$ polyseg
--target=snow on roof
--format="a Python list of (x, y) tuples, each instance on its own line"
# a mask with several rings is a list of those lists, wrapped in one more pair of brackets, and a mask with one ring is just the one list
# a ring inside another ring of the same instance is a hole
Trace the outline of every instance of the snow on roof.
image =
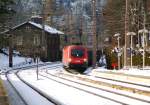
[[(46, 32), (54, 34), (65, 34), (63, 32), (59, 31), (58, 30), (47, 25), (44, 25), (44, 29)], [(35, 23), (35, 22), (30, 21), (27, 23), (29, 23), (41, 29), (43, 28), (43, 26), (40, 24)]]
[[(45, 31), (52, 34), (62, 34), (60, 35), (65, 34), (63, 32), (59, 31), (58, 30), (47, 25), (45, 25), (44, 28)], [(25, 22), (16, 26), (12, 28), (12, 30), (17, 28), (27, 23), (31, 24), (32, 25), (41, 29), (43, 29), (43, 26), (40, 24), (30, 21), (26, 22)], [(0, 33), (1, 34), (3, 34), (9, 31), (10, 30), (6, 30), (6, 31)]]

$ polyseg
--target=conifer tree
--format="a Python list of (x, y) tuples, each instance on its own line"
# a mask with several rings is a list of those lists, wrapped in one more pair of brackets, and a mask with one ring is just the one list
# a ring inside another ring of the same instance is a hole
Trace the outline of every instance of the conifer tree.
[[(7, 22), (6, 22), (9, 18), (11, 15), (9, 14), (14, 13), (13, 9), (11, 8), (12, 4), (13, 4), (15, 3), (11, 0), (0, 0), (0, 33), (5, 30), (6, 27), (4, 26), (7, 26)], [(1, 34), (0, 37), (0, 48), (3, 47), (4, 43), (6, 43), (6, 41), (5, 41), (3, 36)]]

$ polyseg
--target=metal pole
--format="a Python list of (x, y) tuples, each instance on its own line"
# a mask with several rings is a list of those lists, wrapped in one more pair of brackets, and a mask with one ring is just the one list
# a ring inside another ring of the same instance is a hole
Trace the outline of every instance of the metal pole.
[(45, 5), (46, 1), (44, 0), (42, 2), (42, 7), (43, 5), (42, 10), (42, 48), (44, 52), (45, 58), (47, 58), (47, 40), (45, 30)]
[(144, 24), (143, 37), (143, 69), (144, 71), (145, 63), (145, 35), (146, 31), (147, 31), (145, 26), (146, 22), (146, 15), (144, 10), (144, 21), (143, 26)]
[(133, 36), (131, 34), (131, 47), (130, 45), (131, 49), (131, 69), (133, 64), (132, 63), (132, 48), (133, 50), (132, 42), (133, 44), (132, 40)]
[(148, 30), (145, 29), (145, 26), (144, 29), (140, 30), (139, 29), (139, 33), (142, 33), (142, 37), (143, 43), (142, 41), (143, 53), (143, 70), (145, 66), (145, 37), (147, 32), (148, 34)]
[(93, 14), (93, 65), (92, 63), (93, 67), (94, 69), (96, 65), (96, 47), (97, 43), (96, 38), (96, 0), (92, 0)]
[(82, 41), (83, 29), (83, 0), (81, 0), (81, 11), (80, 20), (80, 24), (79, 35), (80, 37), (79, 36), (80, 40), (80, 44), (82, 45)]
[[(10, 35), (9, 38), (9, 67), (13, 67), (13, 52), (12, 39), (12, 35)], [(11, 30), (10, 29), (10, 31), (11, 31)]]
[(119, 42), (120, 37), (118, 36), (117, 40), (118, 38), (118, 70), (120, 70), (120, 40)]
[(37, 71), (36, 69), (37, 77), (37, 81), (39, 79), (38, 74), (39, 76), (38, 72), (39, 74), (38, 62), (38, 57), (36, 57), (37, 61)]
[(126, 4), (125, 17), (125, 37), (124, 35), (125, 40), (124, 51), (124, 66), (126, 69), (127, 63), (127, 50), (126, 52), (127, 48), (127, 36), (126, 36), (128, 28), (128, 0), (126, 0)]
[(117, 37), (118, 45), (118, 55), (117, 53), (118, 61), (118, 71), (120, 68), (120, 40), (119, 42), (120, 38), (120, 34), (118, 33), (117, 33), (113, 36), (116, 37)]
[(145, 41), (144, 40), (145, 32), (143, 32), (143, 69), (144, 71), (145, 63)]
[(137, 34), (133, 32), (129, 32), (128, 31), (127, 36), (130, 36), (130, 42), (131, 40), (130, 47), (131, 51), (130, 58), (130, 66), (132, 69), (133, 61), (132, 63), (133, 59), (132, 61), (133, 57), (132, 59), (133, 53), (132, 55), (133, 45), (133, 36)]

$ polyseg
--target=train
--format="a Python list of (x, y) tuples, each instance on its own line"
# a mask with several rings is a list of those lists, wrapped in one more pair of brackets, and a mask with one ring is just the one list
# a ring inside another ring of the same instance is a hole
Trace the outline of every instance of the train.
[(67, 45), (69, 46), (65, 46), (63, 49), (62, 59), (63, 67), (66, 68), (82, 68), (86, 69), (88, 66), (88, 53), (87, 48), (81, 45)]

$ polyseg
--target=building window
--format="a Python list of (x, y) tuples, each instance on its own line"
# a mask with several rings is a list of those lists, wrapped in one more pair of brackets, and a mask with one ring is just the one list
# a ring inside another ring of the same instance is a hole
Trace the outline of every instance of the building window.
[(34, 36), (34, 45), (39, 46), (40, 44), (40, 40), (38, 36)]
[(27, 31), (31, 31), (31, 27), (29, 26), (27, 26), (25, 27)]
[(21, 45), (23, 44), (23, 36), (17, 36), (17, 39), (16, 44), (20, 46)]

